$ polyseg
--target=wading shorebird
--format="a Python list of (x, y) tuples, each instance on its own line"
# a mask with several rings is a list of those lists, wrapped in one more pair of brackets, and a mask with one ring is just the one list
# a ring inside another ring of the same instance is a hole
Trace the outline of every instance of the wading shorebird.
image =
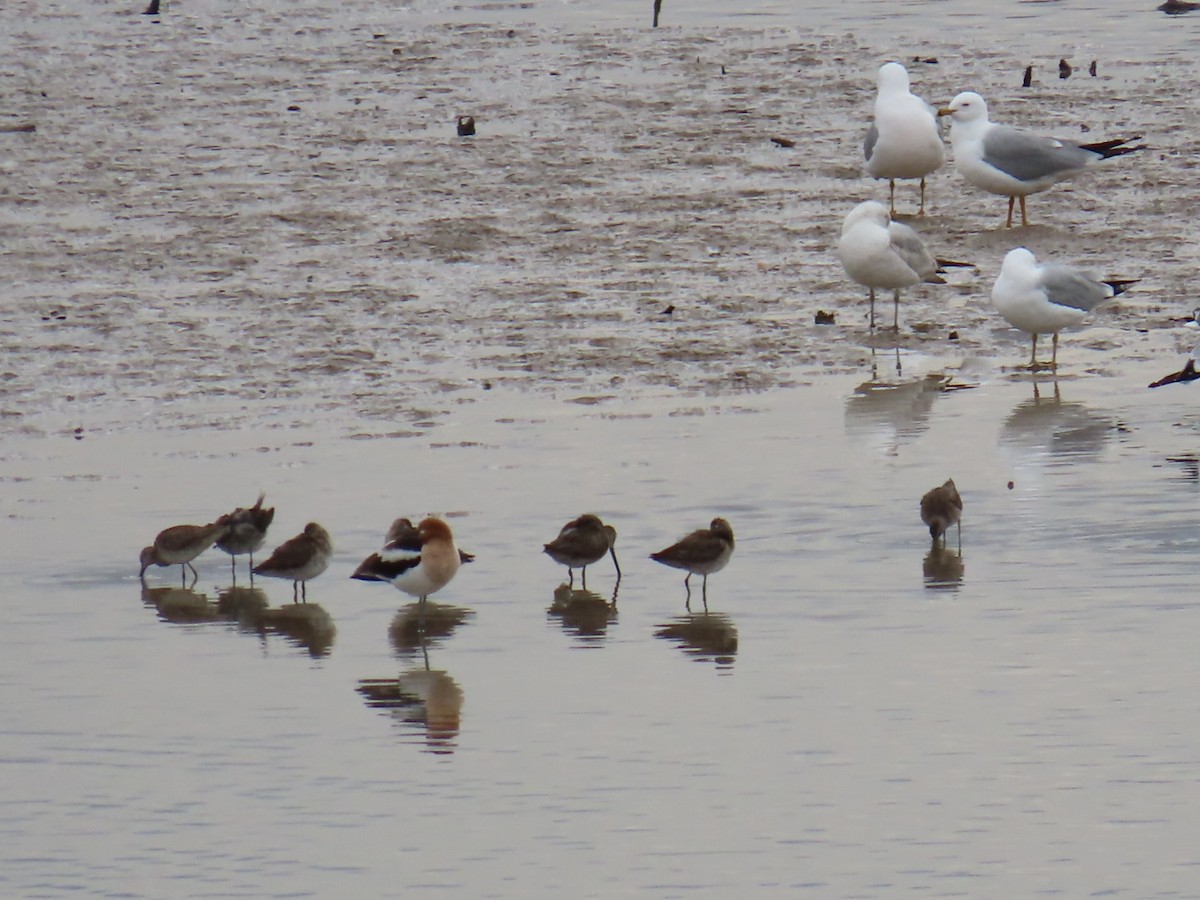
[(206, 525), (179, 525), (170, 527), (162, 531), (156, 536), (152, 545), (144, 548), (140, 554), (140, 569), (139, 577), (143, 579), (147, 568), (152, 565), (165, 567), (177, 564), (181, 566), (181, 581), (186, 578), (186, 569), (191, 569), (194, 581), (199, 575), (191, 562), (210, 547), (227, 532), (227, 526), (218, 522)]
[(920, 499), (920, 513), (922, 522), (927, 526), (934, 546), (940, 541), (945, 547), (945, 535), (951, 525), (957, 525), (960, 544), (961, 546), (961, 518), (963, 503), (953, 479), (948, 479), (945, 483), (928, 491)]
[(908, 71), (901, 64), (890, 62), (880, 67), (878, 74), (878, 87), (873, 123), (869, 128), (863, 145), (867, 171), (872, 177), (889, 180), (889, 206), (891, 216), (895, 216), (895, 180), (920, 179), (920, 202), (918, 215), (924, 215), (926, 178), (944, 163), (944, 146), (939, 128), (936, 110), (921, 98), (911, 94)]
[(328, 566), (333, 550), (331, 537), (323, 527), (312, 521), (305, 526), (302, 533), (286, 541), (274, 550), (268, 559), (250, 571), (255, 574), (293, 581), (293, 601), (297, 602), (297, 595), (306, 602), (306, 582), (322, 574)]
[(684, 582), (687, 593), (686, 608), (690, 609), (690, 574), (699, 574), (703, 575), (702, 596), (707, 610), (706, 590), (707, 576), (724, 568), (730, 560), (735, 545), (732, 528), (726, 520), (718, 517), (713, 519), (709, 529), (701, 529), (693, 532), (669, 547), (650, 556), (654, 560), (670, 567), (688, 571)]
[(1022, 224), (1027, 226), (1026, 198), (1029, 194), (1046, 191), (1056, 183), (1078, 174), (1093, 162), (1146, 149), (1140, 144), (1131, 146), (1141, 135), (1086, 144), (1077, 144), (990, 122), (986, 104), (980, 94), (963, 91), (948, 106), (938, 110), (938, 115), (951, 117), (951, 139), (955, 167), (967, 182), (987, 192), (1008, 197), (1008, 215), (1006, 227), (1012, 227), (1014, 204), (1019, 198)]
[(618, 579), (621, 573), (615, 552), (616, 531), (613, 526), (604, 524), (600, 518), (593, 514), (584, 514), (563, 526), (558, 535), (553, 541), (544, 545), (544, 552), (556, 562), (568, 567), (569, 585), (573, 587), (573, 568), (581, 568), (582, 586), (586, 590), (586, 567), (602, 558), (606, 553), (611, 555)]
[(231, 556), (231, 571), (236, 578), (236, 555), (249, 554), (249, 568), (253, 570), (253, 553), (262, 547), (265, 541), (267, 530), (273, 520), (275, 512), (274, 508), (263, 509), (262, 505), (266, 495), (261, 492), (256, 502), (251, 508), (237, 508), (233, 512), (219, 518), (216, 523), (228, 525), (228, 532), (216, 542), (216, 547)]
[(366, 558), (350, 577), (357, 580), (389, 582), (400, 591), (418, 598), (420, 619), (423, 623), (427, 597), (450, 583), (463, 561), (455, 544), (451, 528), (443, 521), (435, 517), (427, 517), (420, 522), (413, 533), (397, 526), (402, 520), (398, 520), (389, 531), (389, 538), (395, 537), (384, 548)]
[[(1138, 279), (1098, 281), (1065, 266), (1054, 264), (1039, 265), (1033, 253), (1020, 246), (1008, 252), (992, 290), (992, 300), (1002, 317), (1013, 326), (1032, 335), (1030, 369), (1048, 368), (1055, 369), (1059, 330), (1080, 324), (1090, 310), (1123, 292)], [(1053, 333), (1052, 361), (1046, 366), (1037, 362), (1036, 347), (1039, 334)]]

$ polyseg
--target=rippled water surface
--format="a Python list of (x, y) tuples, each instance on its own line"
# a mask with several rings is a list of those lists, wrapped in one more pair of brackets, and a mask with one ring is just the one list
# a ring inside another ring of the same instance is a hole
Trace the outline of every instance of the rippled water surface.
[[(379, 4), (177, 2), (157, 22), (130, 10), (63, 0), (0, 9), (0, 127), (36, 125), (0, 134), (0, 400), (5, 652), (0, 657), (0, 892), (5, 896), (782, 896), (1195, 896), (1200, 717), (1194, 590), (1200, 423), (1188, 385), (1146, 390), (1185, 357), (1195, 268), (1195, 21), (1102, 3), (894, 3), (884, 23), (866, 6), (767, 4), (721, 15), (664, 3), (664, 29), (648, 30), (649, 3)], [(917, 56), (913, 83), (930, 98), (980, 88), (1005, 119), (1073, 134), (1143, 132), (1151, 150), (1031, 200), (1032, 227), (1005, 233), (1002, 201), (969, 191), (948, 168), (931, 180), (932, 216), (918, 225), (940, 252), (978, 264), (904, 300), (899, 335), (866, 333), (864, 301), (831, 252), (844, 209), (883, 190), (862, 178), (857, 153), (879, 61)], [(230, 576), (227, 557), (208, 552), (190, 590), (171, 569), (136, 578), (137, 551), (167, 524), (208, 521), (264, 490), (276, 509), (272, 546), (318, 520), (334, 535), (335, 559), (297, 608), (286, 582)], [(1003, 253), (1019, 240), (1040, 253), (1143, 281), (1061, 342), (1059, 380), (1016, 372), (1029, 347), (991, 311), (987, 296)], [(423, 641), (405, 595), (348, 578), (397, 515), (444, 514), (475, 559), (437, 596)], [(688, 611), (681, 574), (647, 557), (718, 514), (732, 521), (738, 549)], [(617, 526), (622, 580), (604, 559), (575, 594), (540, 546), (585, 510)], [(920, 494), (952, 474), (966, 502), (961, 543), (933, 553), (916, 513)], [(1057, 80), (1060, 56), (1100, 71)], [(454, 118), (473, 113), (480, 133), (460, 141)], [(1032, 90), (1017, 87), (1028, 63), (1040, 74)]]

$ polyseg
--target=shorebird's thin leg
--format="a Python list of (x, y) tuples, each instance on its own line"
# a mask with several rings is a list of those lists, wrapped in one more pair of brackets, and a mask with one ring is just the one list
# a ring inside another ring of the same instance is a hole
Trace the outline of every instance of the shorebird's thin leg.
[(614, 567), (616, 571), (618, 584), (621, 577), (621, 572), (615, 553), (615, 549), (610, 547), (610, 554), (612, 558), (614, 563)]
[(961, 518), (957, 524), (958, 532), (958, 551), (960, 558), (962, 553), (961, 525)]
[(294, 604), (298, 602), (298, 586), (299, 582), (295, 581), (293, 583), (293, 602)]
[(426, 596), (422, 595), (419, 599), (418, 604), (418, 608), (419, 612), (418, 617), (418, 627), (420, 632), (424, 635), (425, 625), (425, 616)]
[(874, 313), (875, 309), (875, 292), (874, 288), (869, 288), (870, 306), (870, 320), (869, 318), (871, 332), (873, 332), (875, 327), (875, 317)]
[(568, 566), (569, 582), (568, 586), (573, 589), (573, 568), (569, 567)]
[(1030, 370), (1036, 370), (1038, 366), (1036, 359), (1036, 354), (1037, 334), (1033, 333), (1031, 336), (1031, 353)]
[(1052, 342), (1052, 356), (1051, 369), (1056, 371), (1057, 367), (1056, 358), (1059, 333), (1054, 331)]
[(586, 591), (586, 566), (583, 566), (581, 570), (581, 579), (582, 589)]
[(923, 175), (920, 180), (920, 201), (918, 213), (918, 216), (925, 216), (925, 200), (926, 180)]
[(889, 195), (890, 216), (895, 217), (896, 213), (894, 198), (895, 198), (895, 180), (890, 178), (889, 183), (890, 188)]
[(894, 290), (894, 319), (893, 330), (898, 333), (898, 310), (900, 299), (900, 291), (898, 288)]
[(1008, 214), (1005, 228), (1011, 228), (1013, 219), (1014, 205), (1016, 197), (1011, 195), (1008, 199)]
[(301, 594), (302, 602), (306, 603), (306, 581), (301, 581)]
[(702, 594), (703, 602), (705, 613), (709, 612), (708, 611), (707, 602), (707, 595), (706, 591), (707, 585), (707, 575), (705, 574), (703, 578), (702, 587)]
[(685, 577), (685, 581), (684, 581), (686, 593), (685, 603), (685, 607), (690, 613), (690, 577), (691, 573), (689, 572)]
[(1022, 195), (1020, 198), (1020, 207), (1022, 222), (1022, 226), (1027, 226), (1028, 224), (1026, 206), (1026, 196)]

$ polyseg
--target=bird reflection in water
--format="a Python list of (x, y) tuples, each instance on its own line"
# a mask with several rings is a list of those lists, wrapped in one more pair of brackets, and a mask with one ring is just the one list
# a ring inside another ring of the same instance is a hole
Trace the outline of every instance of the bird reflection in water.
[(1113, 434), (1123, 427), (1112, 420), (1089, 409), (1083, 403), (1063, 401), (1058, 379), (1054, 377), (1051, 391), (1044, 391), (1036, 376), (1033, 380), (1033, 397), (1019, 403), (1004, 422), (999, 442), (1003, 445), (1060, 456), (1074, 458), (1098, 456)]
[(958, 390), (968, 389), (975, 386), (955, 382), (951, 376), (944, 373), (932, 373), (904, 380), (879, 380), (873, 364), (872, 379), (859, 385), (846, 402), (845, 425), (846, 433), (879, 435), (886, 438), (888, 448), (894, 453), (904, 438), (914, 438), (927, 430), (934, 402), (943, 394)]
[(178, 624), (194, 624), (218, 621), (221, 617), (218, 608), (205, 594), (199, 593), (189, 587), (150, 587), (142, 581), (141, 598), (145, 605), (155, 608), (160, 619), (167, 622)]
[(922, 568), (925, 588), (933, 590), (945, 590), (958, 591), (964, 576), (965, 568), (960, 546), (958, 552), (937, 543), (933, 543), (923, 561)]
[(419, 601), (411, 603), (398, 611), (389, 626), (389, 637), (397, 653), (402, 657), (411, 657), (418, 651), (424, 652), (427, 641), (436, 643), (447, 637), (474, 615), (474, 611), (468, 608), (436, 602), (426, 599), (423, 620)]
[(698, 661), (713, 661), (719, 671), (728, 671), (732, 669), (738, 646), (738, 632), (731, 619), (723, 613), (706, 612), (683, 615), (656, 627), (655, 637), (675, 643), (684, 653)]
[(584, 646), (597, 646), (602, 644), (610, 624), (616, 622), (618, 614), (617, 601), (620, 581), (618, 578), (610, 601), (593, 591), (573, 589), (568, 583), (561, 584), (555, 589), (551, 605), (547, 611), (548, 617), (558, 618), (564, 631), (575, 634)]
[(421, 664), (400, 673), (396, 679), (362, 679), (356, 688), (370, 707), (389, 711), (396, 720), (406, 726), (417, 726), (423, 728), (426, 748), (433, 753), (449, 754), (454, 752), (460, 728), (463, 691), (446, 671), (430, 669), (428, 646), (423, 640), (420, 644)]
[(319, 604), (313, 603), (287, 604), (278, 608), (266, 608), (261, 611), (260, 620), (263, 628), (282, 635), (295, 644), (303, 648), (314, 658), (324, 657), (330, 653), (337, 632), (332, 617)]
[(260, 631), (263, 615), (269, 604), (265, 591), (259, 588), (233, 585), (218, 591), (217, 609), (222, 618), (237, 622), (240, 627), (246, 630)]

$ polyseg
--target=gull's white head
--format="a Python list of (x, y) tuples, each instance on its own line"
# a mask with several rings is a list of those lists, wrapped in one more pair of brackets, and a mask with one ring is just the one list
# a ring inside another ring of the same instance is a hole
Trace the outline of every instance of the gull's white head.
[(859, 204), (850, 211), (844, 219), (841, 233), (844, 235), (858, 224), (866, 222), (871, 223), (883, 228), (887, 227), (890, 221), (890, 217), (887, 208), (882, 204), (876, 201), (866, 201)]
[(910, 89), (910, 83), (907, 71), (902, 65), (894, 62), (887, 62), (879, 69), (878, 78), (878, 88), (881, 93), (907, 93)]
[(1010, 276), (1031, 275), (1036, 273), (1038, 266), (1034, 254), (1026, 248), (1020, 247), (1010, 250), (1005, 257), (1001, 269), (1001, 274)]
[(977, 121), (988, 121), (988, 113), (986, 103), (980, 95), (974, 92), (963, 92), (956, 96), (947, 107), (938, 110), (938, 116), (951, 116), (954, 123), (965, 123)]

